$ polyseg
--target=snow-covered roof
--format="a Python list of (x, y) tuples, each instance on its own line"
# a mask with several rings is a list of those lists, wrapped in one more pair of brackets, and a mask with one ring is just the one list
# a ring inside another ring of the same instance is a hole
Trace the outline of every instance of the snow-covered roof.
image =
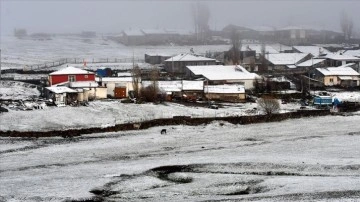
[(175, 61), (173, 62), (178, 61), (215, 61), (215, 59), (203, 57), (204, 56), (200, 56), (188, 53), (184, 53), (186, 54), (180, 54), (170, 58), (164, 61), (170, 62)]
[[(182, 88), (182, 81), (178, 80), (180, 81), (157, 81), (158, 88), (163, 92), (181, 92)], [(151, 81), (142, 81), (142, 86), (145, 87), (152, 85), (154, 83)]]
[(323, 57), (325, 58), (332, 59), (330, 60), (345, 61), (360, 61), (360, 58), (349, 55), (344, 55), (338, 54), (330, 53), (325, 56)]
[(320, 68), (316, 68), (317, 72), (318, 71), (325, 76), (360, 76), (360, 74), (350, 67), (346, 66), (339, 66), (341, 67), (336, 67)]
[(341, 54), (348, 56), (359, 57), (360, 59), (360, 50), (347, 50)]
[[(241, 48), (241, 51), (246, 51), (250, 50), (254, 51), (258, 54), (260, 54), (262, 51), (262, 45), (260, 44), (243, 44)], [(269, 45), (265, 45), (265, 53), (279, 53), (278, 51), (271, 46)]]
[(60, 87), (54, 86), (50, 86), (52, 87), (46, 87), (47, 90), (48, 88), (48, 90), (57, 94), (62, 93), (74, 93), (78, 92), (74, 90), (64, 86), (58, 86)]
[(193, 74), (197, 75), (201, 75), (205, 77), (210, 80), (252, 80), (258, 77), (258, 75), (257, 74), (248, 72), (246, 69), (239, 65), (232, 65), (228, 66), (218, 65), (206, 65), (202, 66), (187, 66), (187, 67)]
[(275, 27), (269, 26), (249, 26), (251, 27), (247, 27), (255, 31), (264, 32), (266, 32), (275, 31)]
[(276, 44), (269, 44), (269, 46), (270, 46), (274, 49), (280, 53), (280, 52), (287, 51), (291, 51), (292, 49), (292, 47), (290, 46), (285, 45), (278, 43), (274, 43)]
[(203, 90), (204, 86), (204, 82), (202, 81), (193, 81), (183, 80), (182, 83), (182, 89), (185, 90)]
[(167, 57), (171, 57), (171, 55), (167, 53), (146, 53), (146, 55), (151, 56), (156, 56)]
[(309, 53), (316, 57), (317, 56), (321, 55), (322, 54), (326, 54), (331, 53), (330, 51), (322, 47), (314, 46), (293, 46), (294, 49), (302, 53)]
[(50, 73), (49, 75), (65, 75), (82, 74), (93, 74), (95, 73), (91, 72), (81, 69), (74, 67), (71, 66), (67, 67), (63, 69)]
[(142, 29), (142, 32), (145, 34), (168, 34), (172, 32), (168, 32), (164, 29)]
[(268, 56), (267, 57), (270, 62), (275, 65), (292, 65), (296, 64), (301, 60), (305, 58), (308, 54), (306, 53), (276, 53), (272, 54), (268, 54)]
[(103, 77), (99, 78), (101, 77), (97, 77), (96, 76), (95, 81), (99, 82), (103, 81), (101, 82), (132, 82), (132, 77)]
[(129, 72), (120, 72), (116, 74), (118, 75), (116, 76), (121, 77), (130, 77), (133, 75)]
[(310, 59), (301, 63), (296, 65), (298, 67), (309, 67), (315, 65), (324, 61), (326, 60), (324, 59), (316, 59), (312, 58), (314, 59)]
[(242, 85), (207, 85), (205, 86), (204, 87), (204, 93), (217, 93), (222, 94), (222, 93), (226, 94), (233, 93), (245, 93), (245, 87)]
[(99, 86), (97, 82), (93, 81), (80, 81), (76, 82), (70, 82), (69, 85), (70, 87), (75, 88), (84, 88), (97, 87)]

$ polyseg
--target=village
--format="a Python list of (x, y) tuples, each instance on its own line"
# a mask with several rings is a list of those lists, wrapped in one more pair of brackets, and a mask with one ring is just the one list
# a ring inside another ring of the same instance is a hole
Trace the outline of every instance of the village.
[[(243, 32), (233, 28), (231, 33), (225, 31), (228, 36), (228, 45), (203, 53), (198, 53), (192, 48), (177, 52), (173, 49), (168, 53), (164, 50), (160, 52), (143, 50), (143, 59), (138, 53), (137, 57), (118, 59), (71, 58), (58, 60), (36, 65), (26, 65), (22, 68), (3, 68), (1, 76), (3, 82), (14, 81), (36, 84), (40, 96), (32, 100), (40, 100), (42, 105), (55, 106), (73, 106), (86, 105), (89, 101), (114, 99), (126, 103), (146, 103), (176, 102), (217, 109), (223, 103), (243, 103), (256, 102), (256, 99), (265, 96), (276, 98), (283, 104), (289, 102), (301, 103), (301, 110), (310, 104), (317, 108), (333, 108), (333, 104), (346, 110), (358, 106), (360, 101), (357, 95), (360, 87), (360, 51), (357, 44), (342, 44), (284, 45), (280, 43), (267, 43), (252, 39), (240, 39), (241, 34), (246, 35), (249, 31)], [(286, 36), (282, 30), (281, 35), (289, 37), (287, 44), (308, 44), (314, 38), (310, 35), (305, 35), (306, 30), (291, 28)], [(151, 41), (165, 36), (163, 32), (155, 32), (150, 35), (131, 35), (123, 31), (122, 37), (126, 36), (127, 41)], [(330, 91), (337, 92), (350, 91), (356, 96), (339, 97), (332, 96)], [(19, 106), (23, 109), (41, 108), (39, 103), (24, 105), (27, 99)], [(2, 107), (11, 106), (10, 100), (18, 100), (6, 98), (6, 93), (2, 93)], [(85, 38), (94, 39), (96, 33), (87, 34)], [(117, 39), (108, 38), (114, 42), (118, 43)], [(263, 34), (260, 30), (255, 36)]]
[(263, 202), (294, 201), (360, 201), (360, 52), (359, 1), (292, 1), (288, 0), (250, 1), (209, 0), (175, 1), (144, 0), (140, 1), (40, 1), (36, 0), (16, 1), (0, 1), (0, 187), (0, 202), (54, 202), (177, 201), (182, 202), (205, 201), (259, 201)]

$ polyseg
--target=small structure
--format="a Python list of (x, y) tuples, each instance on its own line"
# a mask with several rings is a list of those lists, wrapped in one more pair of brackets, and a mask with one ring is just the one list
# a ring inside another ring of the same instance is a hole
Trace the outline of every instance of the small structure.
[(241, 85), (205, 85), (204, 88), (205, 97), (208, 99), (213, 100), (219, 100), (231, 102), (239, 102), (244, 101), (246, 97), (245, 92), (245, 87)]
[(129, 91), (131, 91), (133, 90), (132, 77), (128, 76), (129, 77), (96, 77), (96, 81), (98, 82), (100, 86), (106, 87), (107, 89), (106, 95), (109, 97), (118, 98), (118, 99), (125, 98), (129, 96)]
[[(181, 98), (182, 96), (182, 82), (181, 80), (177, 80), (175, 81), (157, 81), (156, 84), (160, 91), (159, 93), (166, 94), (166, 100), (170, 100), (175, 97)], [(142, 81), (142, 85), (140, 85), (144, 88), (148, 86), (153, 85), (153, 82), (151, 81)]]
[(110, 77), (112, 75), (112, 71), (111, 68), (105, 67), (101, 67), (96, 70), (96, 75), (100, 77)]
[(187, 72), (186, 71), (186, 66), (191, 66), (210, 65), (214, 65), (216, 64), (216, 60), (211, 58), (208, 58), (193, 54), (187, 53), (185, 54), (180, 54), (170, 58), (164, 61), (165, 63), (165, 70), (169, 73), (173, 74), (174, 75), (185, 76)]
[(53, 86), (51, 87), (45, 87), (44, 94), (45, 98), (48, 99), (52, 99), (55, 105), (58, 106), (64, 106), (71, 103), (72, 102), (77, 100), (78, 93), (77, 91), (64, 86)]
[(314, 99), (313, 104), (318, 107), (331, 106), (332, 104), (332, 97), (330, 96), (315, 96)]
[(315, 74), (315, 78), (322, 81), (323, 82), (325, 86), (335, 86), (352, 87), (359, 86), (360, 84), (360, 74), (356, 71), (347, 65), (343, 65), (345, 66), (336, 67), (320, 68), (316, 68)]

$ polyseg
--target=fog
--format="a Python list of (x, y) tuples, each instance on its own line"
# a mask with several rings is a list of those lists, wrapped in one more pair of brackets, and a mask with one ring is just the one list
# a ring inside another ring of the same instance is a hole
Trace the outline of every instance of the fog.
[[(171, 28), (178, 29), (193, 30), (194, 25), (191, 7), (194, 5), (194, 1), (159, 1), (144, 1), (113, 1), (77, 0), (73, 1), (67, 0), (1, 0), (1, 34), (12, 34), (14, 28), (25, 28), (30, 33), (39, 32), (60, 33), (64, 33), (68, 32), (73, 33), (84, 31), (95, 31), (100, 33), (119, 32), (125, 29), (148, 28)], [(273, 26), (279, 28), (290, 25), (302, 25), (337, 31), (340, 31), (340, 15), (343, 10), (353, 19), (355, 32), (359, 32), (360, 22), (360, 1), (354, 0), (317, 0), (297, 1), (293, 0), (265, 1), (258, 0), (254, 1), (247, 0), (231, 1), (210, 0), (200, 2), (208, 5), (210, 12), (210, 18), (209, 23), (210, 29), (219, 30), (230, 23), (245, 26)]]

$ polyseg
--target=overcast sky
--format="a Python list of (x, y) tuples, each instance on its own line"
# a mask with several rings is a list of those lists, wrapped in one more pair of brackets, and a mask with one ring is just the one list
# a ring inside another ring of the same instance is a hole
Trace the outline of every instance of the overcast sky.
[[(26, 28), (28, 33), (41, 32), (63, 33), (68, 32), (95, 31), (99, 33), (119, 32), (125, 29), (146, 28), (170, 28), (192, 30), (193, 26), (191, 7), (195, 1), (185, 0), (179, 1), (151, 0), (135, 0), (131, 1), (115, 0), (108, 1), (104, 0), (0, 0), (1, 4), (1, 34), (11, 34), (14, 28)], [(209, 24), (211, 29), (219, 30), (230, 23), (238, 25), (249, 26), (274, 26), (278, 28), (289, 25), (301, 25), (312, 26), (339, 31), (340, 27), (339, 18), (342, 10), (346, 11), (352, 18), (354, 22), (355, 31), (360, 31), (360, 0), (269, 0), (265, 1), (259, 0), (234, 0), (230, 1), (222, 0), (200, 1), (209, 5), (211, 16)]]

